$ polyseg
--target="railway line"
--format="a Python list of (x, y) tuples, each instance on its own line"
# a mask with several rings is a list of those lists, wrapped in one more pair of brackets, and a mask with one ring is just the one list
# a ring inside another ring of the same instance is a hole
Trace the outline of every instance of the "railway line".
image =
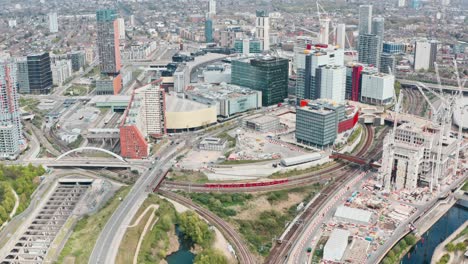
[(239, 263), (248, 264), (252, 264), (256, 263), (255, 259), (248, 249), (248, 245), (229, 224), (219, 217), (212, 213), (208, 210), (196, 204), (189, 199), (179, 195), (172, 192), (159, 189), (158, 192), (163, 196), (179, 203), (190, 208), (191, 208), (204, 218), (217, 227), (223, 234), (232, 244), (238, 256)]
[[(314, 183), (327, 181), (333, 178), (334, 174), (341, 173), (339, 172), (345, 173), (346, 169), (349, 164), (341, 163), (332, 166), (328, 168), (310, 173), (304, 175), (264, 182), (247, 182), (221, 183), (217, 184), (209, 183), (202, 184), (196, 183), (180, 182), (164, 180), (161, 186), (163, 189), (172, 190), (181, 190), (189, 192), (211, 192), (215, 191), (228, 193), (231, 192), (250, 192), (269, 191), (282, 190)], [(359, 157), (365, 157), (373, 143), (374, 131), (371, 126), (367, 126), (364, 131), (366, 140), (364, 144), (356, 154)], [(372, 157), (381, 150), (381, 145), (377, 144), (377, 146), (370, 152), (375, 154)], [(384, 135), (385, 133), (380, 134)]]

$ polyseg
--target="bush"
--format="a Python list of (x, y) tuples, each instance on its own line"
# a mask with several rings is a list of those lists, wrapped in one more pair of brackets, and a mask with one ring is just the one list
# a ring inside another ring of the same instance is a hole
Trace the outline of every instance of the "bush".
[(197, 255), (194, 261), (194, 264), (227, 264), (228, 262), (225, 256), (220, 252), (216, 250), (212, 249), (208, 250), (205, 250), (198, 254)]
[(412, 234), (408, 234), (410, 235), (407, 235), (404, 239), (407, 244), (408, 245), (412, 246), (413, 245), (416, 243), (416, 237)]
[(441, 258), (437, 263), (438, 264), (444, 264), (448, 263), (450, 259), (450, 255), (448, 254), (444, 254)]
[(207, 208), (214, 213), (223, 218), (227, 218), (231, 216), (235, 216), (237, 214), (235, 210), (226, 207), (237, 205), (242, 205), (253, 197), (251, 194), (235, 193), (231, 194), (209, 193), (191, 193), (189, 194), (184, 194), (189, 196), (192, 200), (203, 206)]
[(445, 247), (448, 252), (454, 252), (456, 249), (455, 245), (452, 243), (448, 243)]

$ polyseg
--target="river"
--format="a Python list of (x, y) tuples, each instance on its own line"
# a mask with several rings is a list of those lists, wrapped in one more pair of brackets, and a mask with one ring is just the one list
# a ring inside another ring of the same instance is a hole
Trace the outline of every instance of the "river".
[(468, 219), (468, 208), (458, 204), (456, 204), (439, 219), (427, 232), (423, 234), (422, 238), (403, 258), (401, 264), (429, 264), (431, 261), (432, 255), (436, 247), (442, 242)]
[(178, 251), (177, 251), (170, 255), (166, 257), (166, 261), (170, 264), (193, 264), (194, 262), (195, 254), (194, 254), (189, 250), (193, 247), (193, 242), (189, 240), (184, 238), (184, 235), (179, 229), (177, 225), (175, 230), (180, 244)]

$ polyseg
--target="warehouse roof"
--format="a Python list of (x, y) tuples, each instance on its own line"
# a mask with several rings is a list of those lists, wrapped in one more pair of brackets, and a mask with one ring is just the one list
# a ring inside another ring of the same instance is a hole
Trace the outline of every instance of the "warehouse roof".
[(323, 253), (323, 260), (336, 261), (336, 262), (341, 261), (341, 260), (344, 254), (348, 244), (348, 238), (350, 235), (350, 231), (341, 229), (334, 229), (325, 245)]
[(369, 223), (371, 219), (372, 213), (372, 212), (365, 210), (343, 206), (339, 206), (336, 211), (334, 217), (336, 217), (348, 219), (351, 221), (355, 221), (365, 223)]

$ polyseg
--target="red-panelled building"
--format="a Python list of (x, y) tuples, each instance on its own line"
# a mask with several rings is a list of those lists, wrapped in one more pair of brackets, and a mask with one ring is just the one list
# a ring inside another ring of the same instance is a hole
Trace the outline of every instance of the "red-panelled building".
[(363, 66), (359, 65), (357, 65), (353, 67), (352, 74), (352, 85), (351, 100), (354, 101), (358, 101), (360, 100), (361, 86), (361, 74), (363, 70)]
[(359, 113), (357, 110), (354, 115), (352, 117), (342, 121), (338, 123), (338, 133), (341, 133), (347, 130), (354, 128), (354, 127), (358, 121), (359, 117)]
[(145, 139), (143, 135), (137, 127), (136, 125), (124, 125), (120, 127), (120, 136), (121, 152), (121, 156), (132, 159), (141, 159), (147, 157), (149, 154), (149, 146)]

